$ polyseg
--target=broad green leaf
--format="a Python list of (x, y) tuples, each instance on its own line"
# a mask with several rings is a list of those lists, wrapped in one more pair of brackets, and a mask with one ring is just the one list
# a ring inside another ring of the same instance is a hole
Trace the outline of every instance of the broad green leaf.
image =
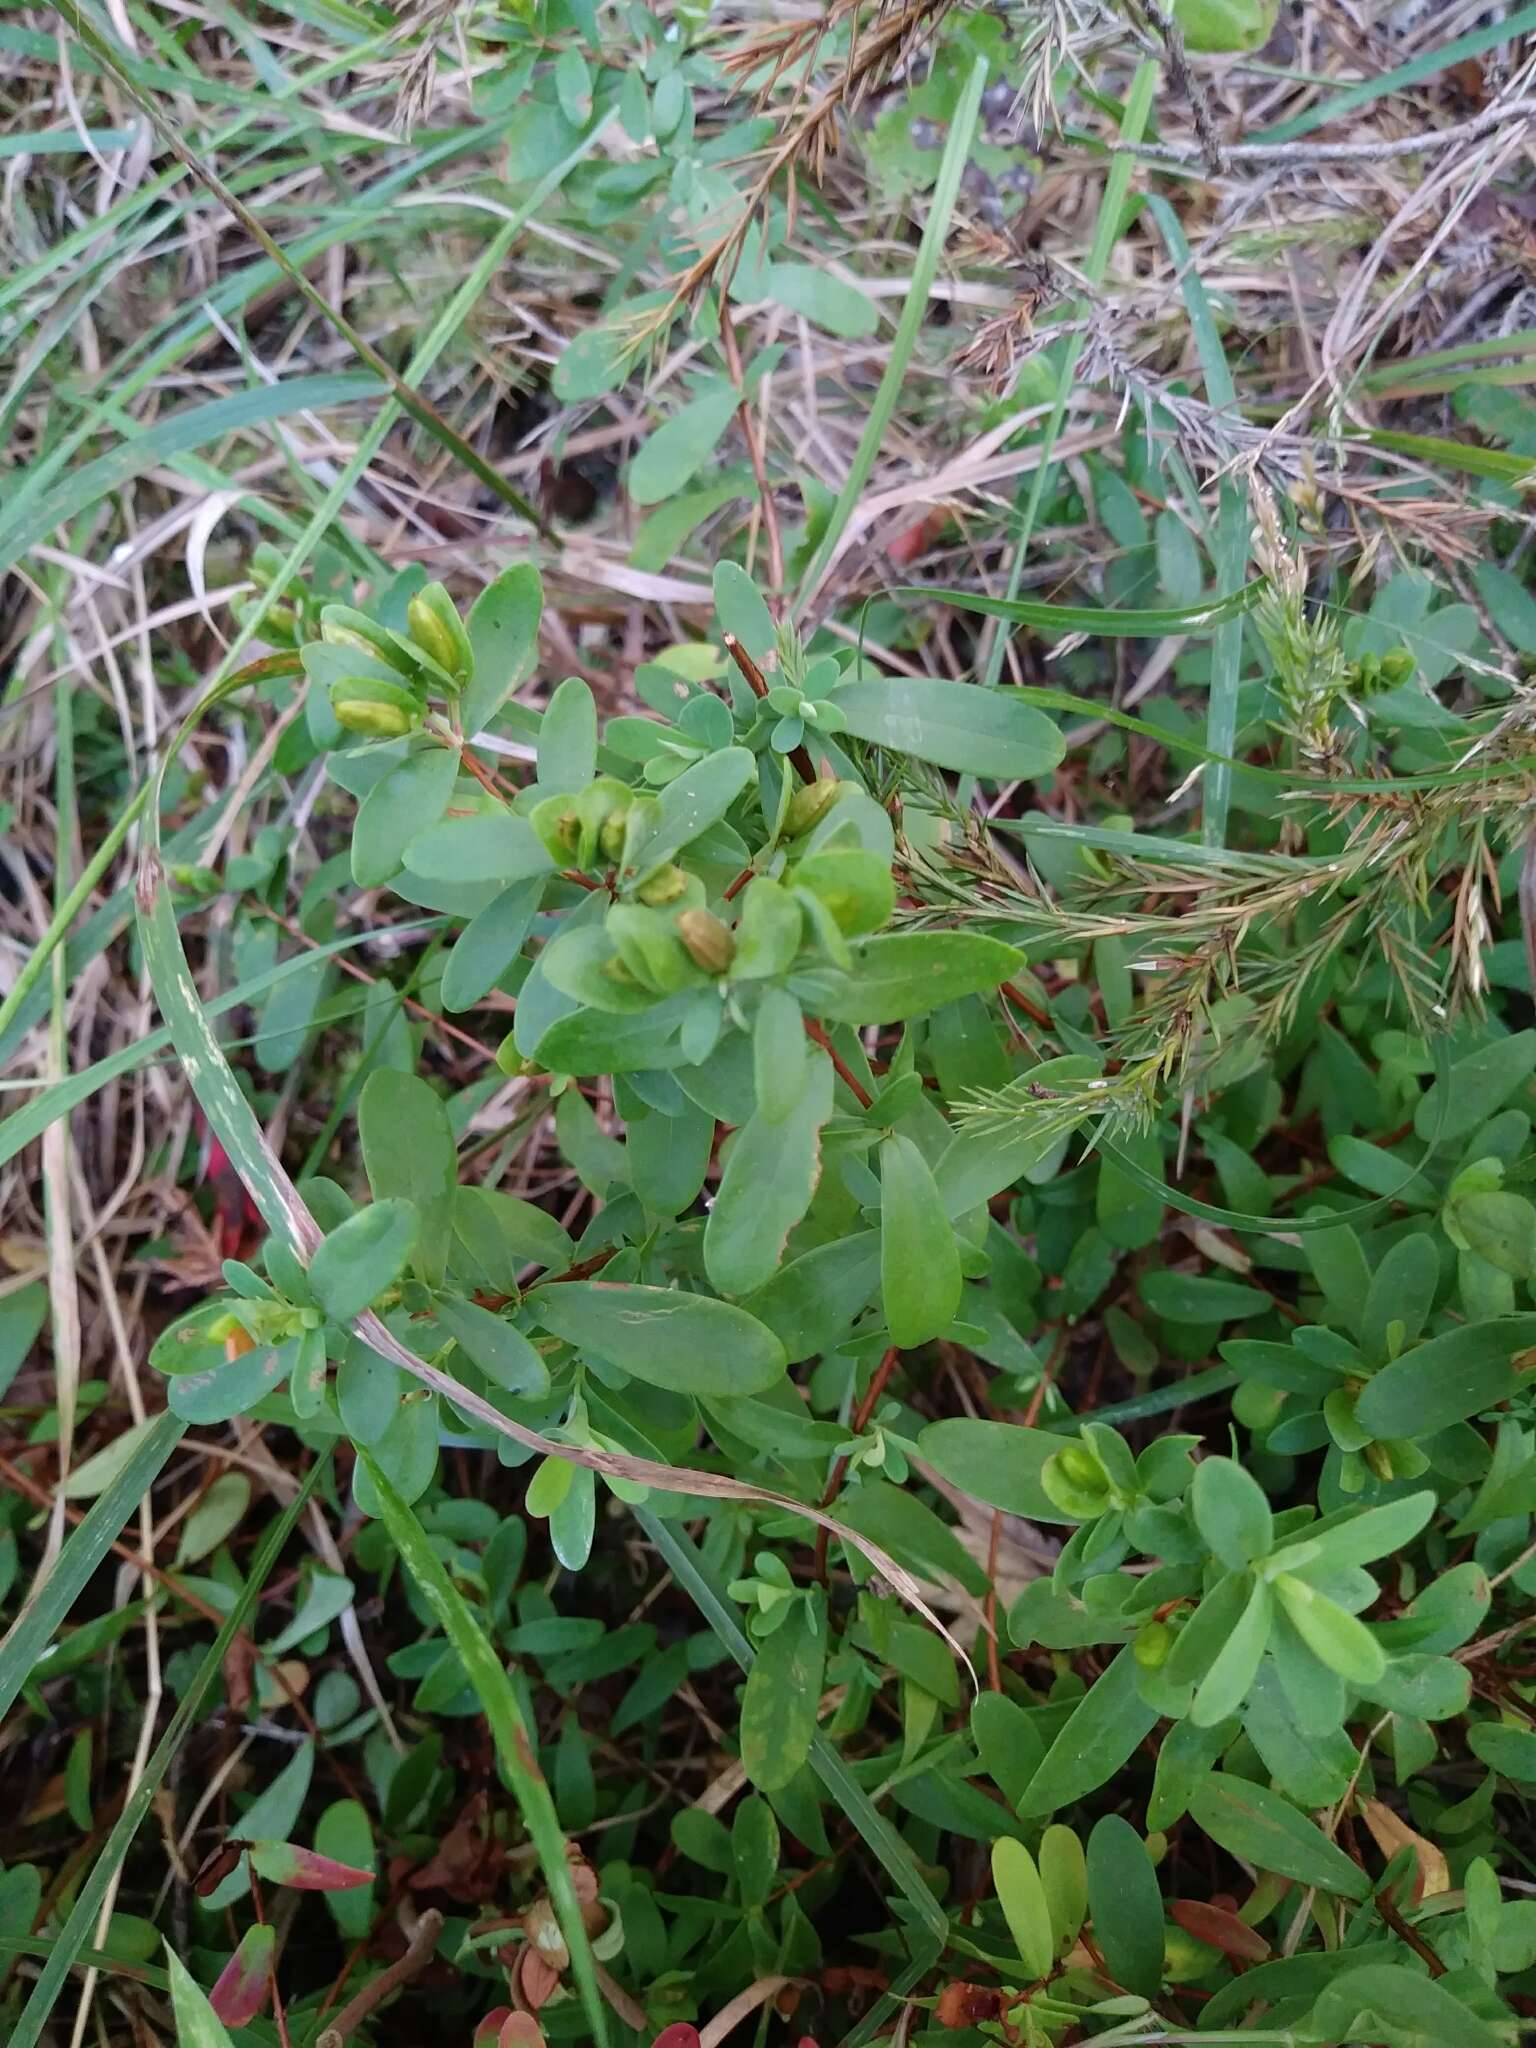
[(817, 992), (814, 1006), (825, 1019), (856, 1025), (895, 1022), (922, 1015), (963, 996), (991, 992), (1023, 967), (1025, 957), (1015, 948), (980, 934), (944, 931), (888, 933), (852, 941), (852, 971)]
[(1189, 1715), (1196, 1726), (1209, 1728), (1218, 1725), (1238, 1710), (1252, 1686), (1269, 1640), (1273, 1600), (1267, 1583), (1256, 1579), (1235, 1629), (1228, 1635), (1195, 1693)]
[(912, 1139), (895, 1132), (881, 1143), (881, 1289), (883, 1310), (892, 1343), (902, 1349), (914, 1348), (940, 1335), (952, 1323), (960, 1302), (962, 1279), (958, 1246), (926, 1160)]
[[(1037, 1169), (1046, 1174), (1052, 1154), (1065, 1151), (1066, 1138), (1037, 1131), (1024, 1116), (1000, 1128), (957, 1130), (935, 1165), (934, 1175), (948, 1214), (956, 1219)], [(1089, 1055), (1073, 1054), (1034, 1065), (1021, 1078), (1030, 1085), (1045, 1088), (1093, 1079), (1100, 1071), (1100, 1061)]]
[(513, 1395), (538, 1396), (548, 1391), (550, 1376), (542, 1358), (526, 1336), (499, 1315), (473, 1302), (442, 1298), (437, 1304), (438, 1321), (492, 1383)]
[(702, 834), (724, 817), (731, 805), (754, 778), (757, 763), (749, 749), (733, 746), (701, 759), (668, 784), (660, 793), (660, 818), (651, 836), (637, 849), (625, 872), (625, 879), (640, 882), (673, 859)]
[(915, 1572), (929, 1579), (952, 1578), (978, 1597), (985, 1597), (991, 1581), (953, 1530), (915, 1493), (881, 1479), (865, 1476), (859, 1485), (840, 1496), (837, 1509), (838, 1519), (876, 1542)]
[[(317, 1249), (309, 1269), (309, 1282), (319, 1303), (335, 1322), (352, 1322), (398, 1279), (418, 1242), (420, 1219), (415, 1202), (393, 1196), (374, 1201), (331, 1231)], [(381, 1071), (374, 1079), (387, 1078)]]
[[(1053, 1823), (1044, 1830), (1036, 1859), (1050, 1914), (1055, 1948), (1059, 1957), (1071, 1952), (1088, 1912), (1088, 1872), (1084, 1849), (1076, 1832), (1063, 1824)], [(983, 1697), (995, 1700), (999, 1696), (987, 1694)]]
[(743, 1695), (740, 1726), (741, 1763), (753, 1784), (769, 1794), (783, 1789), (805, 1763), (817, 1728), (827, 1645), (826, 1623), (804, 1598), (797, 1598), (786, 1618), (758, 1647)]
[(1222, 54), (1260, 50), (1273, 31), (1280, 0), (1173, 0), (1171, 12), (1192, 52)]
[(1415, 1134), (1424, 1140), (1446, 1143), (1467, 1136), (1490, 1117), (1536, 1072), (1536, 1030), (1527, 1029), (1495, 1040), (1456, 1061), (1443, 1079), (1437, 1078), (1420, 1099), (1414, 1115)]
[(472, 1261), (478, 1283), (492, 1293), (517, 1294), (526, 1267), (536, 1264), (558, 1272), (570, 1264), (575, 1254), (572, 1240), (556, 1218), (534, 1204), (499, 1189), (468, 1187), (455, 1190), (452, 1209), (456, 1270), (462, 1259)]
[[(771, 1117), (761, 1107), (735, 1135), (704, 1232), (703, 1255), (710, 1283), (725, 1295), (743, 1295), (766, 1285), (779, 1267), (790, 1231), (801, 1220), (814, 1194), (821, 1170), (821, 1130), (833, 1108), (833, 1069), (826, 1053), (816, 1048), (805, 1061), (799, 1096), (785, 1115), (782, 1102)], [(804, 1042), (796, 1027), (793, 1041)]]
[[(353, 1799), (339, 1799), (328, 1806), (320, 1816), (315, 1829), (314, 1846), (320, 1854), (364, 1871), (373, 1871), (377, 1862), (372, 1830), (366, 1809)], [(352, 1890), (327, 1894), (327, 1905), (342, 1935), (351, 1940), (363, 1939), (372, 1923), (374, 1909), (370, 1890), (360, 1887)]]
[(1499, 1722), (1480, 1722), (1469, 1728), (1467, 1740), (1473, 1754), (1490, 1768), (1519, 1783), (1536, 1784), (1536, 1731)]
[(409, 872), (432, 884), (495, 884), (503, 887), (530, 878), (550, 875), (554, 866), (551, 855), (527, 818), (507, 810), (486, 808), (465, 816), (449, 816), (418, 831), (405, 847), (404, 862)]
[(568, 677), (554, 690), (541, 720), (537, 746), (537, 779), (540, 790), (547, 794), (573, 794), (586, 788), (596, 775), (598, 739), (595, 702), (590, 687), (579, 677)]
[(1508, 2048), (1506, 2031), (1491, 2026), (1458, 1997), (1418, 1969), (1395, 1963), (1371, 1963), (1345, 1972), (1322, 1990), (1304, 2023), (1309, 2039), (1349, 2041), (1386, 2040), (1395, 2048)]
[(1044, 1754), (1041, 1740), (1027, 1711), (1005, 1695), (984, 1691), (973, 1701), (970, 1713), (970, 1730), (981, 1761), (1011, 1806), (1017, 1806)]
[(630, 496), (636, 504), (654, 505), (679, 493), (708, 461), (742, 401), (734, 387), (719, 380), (683, 406), (649, 436), (630, 465), (627, 479)]
[(991, 1862), (993, 1884), (1013, 1941), (1030, 1980), (1041, 1980), (1050, 1974), (1055, 1961), (1055, 1938), (1048, 1902), (1036, 1863), (1023, 1844), (1006, 1835), (992, 1845)]
[(280, 1386), (296, 1360), (297, 1344), (292, 1340), (281, 1347), (257, 1346), (229, 1361), (206, 1370), (177, 1375), (167, 1382), (167, 1403), (173, 1413), (187, 1423), (204, 1427), (249, 1412), (260, 1400)]
[(440, 819), (451, 798), (460, 768), (455, 751), (447, 746), (434, 745), (412, 755), (378, 781), (361, 803), (353, 826), (351, 868), (353, 880), (362, 888), (373, 888), (389, 881), (403, 866), (406, 847), (427, 827)]
[(1191, 1510), (1200, 1533), (1217, 1558), (1228, 1567), (1245, 1565), (1268, 1554), (1273, 1542), (1273, 1521), (1267, 1497), (1248, 1471), (1235, 1461), (1224, 1456), (1203, 1459), (1196, 1468), (1190, 1491)]
[(631, 1184), (638, 1198), (659, 1216), (677, 1216), (695, 1201), (707, 1176), (715, 1140), (715, 1118), (686, 1099), (678, 1115), (655, 1113), (629, 1122), (625, 1150)]
[(826, 331), (845, 339), (862, 339), (874, 333), (879, 322), (874, 301), (854, 285), (813, 264), (775, 260), (751, 275), (750, 292), (801, 315)]
[[(1433, 1491), (1422, 1491), (1377, 1507), (1350, 1512), (1332, 1522), (1306, 1526), (1296, 1537), (1296, 1547), (1310, 1552), (1310, 1566), (1314, 1572), (1333, 1573), (1351, 1567), (1365, 1565), (1403, 1550), (1425, 1528), (1437, 1504)], [(1286, 1550), (1275, 1551), (1272, 1562), (1280, 1569), (1289, 1569)]]
[(951, 1417), (926, 1425), (917, 1441), (921, 1456), (952, 1484), (976, 1500), (1022, 1518), (1057, 1523), (1070, 1519), (1055, 1505), (1041, 1483), (1040, 1472), (1045, 1463), (1062, 1448), (1062, 1438), (1044, 1430), (966, 1417)]
[(738, 1306), (676, 1289), (588, 1281), (544, 1284), (528, 1300), (542, 1326), (581, 1349), (587, 1349), (653, 1385), (710, 1398), (761, 1392), (778, 1380), (786, 1363), (783, 1347), (770, 1330)]
[(365, 1081), (358, 1102), (358, 1129), (370, 1185), (377, 1201), (385, 1197), (399, 1197), (415, 1206), (419, 1227), (413, 1257), (413, 1270), (430, 1285), (440, 1285), (445, 1272), (458, 1178), (457, 1150), (445, 1107), (435, 1090), (417, 1075), (378, 1068)]
[(1154, 1314), (1172, 1321), (1195, 1324), (1224, 1322), (1270, 1312), (1273, 1303), (1262, 1290), (1219, 1278), (1156, 1269), (1143, 1274), (1138, 1284), (1142, 1299)]
[(778, 1336), (791, 1364), (833, 1348), (874, 1294), (879, 1278), (879, 1241), (877, 1232), (864, 1231), (818, 1247), (781, 1266), (770, 1281), (741, 1304)]
[(1521, 1388), (1525, 1374), (1525, 1354), (1536, 1345), (1536, 1314), (1513, 1314), (1454, 1328), (1415, 1346), (1368, 1380), (1354, 1411), (1360, 1424), (1379, 1439), (1422, 1439), (1505, 1401)]
[(447, 959), (441, 983), (441, 1003), (447, 1012), (459, 1012), (479, 1002), (509, 970), (528, 938), (544, 892), (545, 878), (537, 876), (511, 884), (468, 921), (454, 942)]
[(1156, 1999), (1162, 1984), (1165, 1945), (1163, 1903), (1157, 1877), (1143, 1839), (1123, 1817), (1111, 1813), (1098, 1819), (1089, 1837), (1086, 1860), (1088, 1902), (1095, 1942), (1115, 1983), (1148, 1999)]
[(716, 565), (712, 581), (716, 612), (722, 630), (736, 637), (748, 653), (761, 664), (774, 654), (776, 636), (772, 617), (756, 584), (738, 564), (725, 559)]
[(1060, 731), (1044, 713), (1018, 700), (1007, 686), (989, 689), (972, 684), (925, 678), (890, 677), (846, 682), (836, 690), (834, 700), (852, 736), (957, 772), (999, 780), (1030, 779), (1051, 771), (1063, 758), (1064, 742)]
[(1123, 1648), (1077, 1704), (1032, 1778), (1018, 1809), (1025, 1818), (1052, 1813), (1082, 1798), (1108, 1782), (1134, 1752), (1160, 1716), (1143, 1702), (1137, 1689), (1139, 1670), (1129, 1648)]
[(1310, 1820), (1278, 1793), (1229, 1773), (1218, 1772), (1205, 1779), (1190, 1795), (1189, 1811), (1196, 1822), (1220, 1847), (1258, 1868), (1334, 1894), (1358, 1900), (1369, 1895), (1370, 1878)]
[(460, 711), (465, 732), (472, 737), (480, 732), (529, 671), (536, 653), (543, 606), (542, 584), (538, 568), (524, 561), (505, 570), (477, 597), (467, 619), (467, 630), (474, 658), (474, 676), (462, 695)]

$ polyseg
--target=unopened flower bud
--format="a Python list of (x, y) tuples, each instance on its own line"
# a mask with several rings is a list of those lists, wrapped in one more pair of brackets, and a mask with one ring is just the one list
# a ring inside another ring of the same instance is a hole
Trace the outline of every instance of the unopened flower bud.
[(735, 940), (729, 928), (709, 910), (695, 908), (679, 913), (676, 923), (678, 932), (689, 955), (696, 965), (710, 974), (722, 974), (728, 969), (735, 955)]
[(809, 832), (820, 820), (853, 786), (834, 778), (823, 778), (797, 789), (787, 809), (783, 831), (786, 838), (798, 838)]
[(332, 708), (337, 721), (343, 728), (368, 738), (400, 738), (413, 730), (416, 721), (405, 709), (396, 703), (358, 698), (333, 698)]
[(422, 650), (450, 675), (457, 674), (460, 663), (460, 648), (449, 626), (423, 593), (418, 593), (410, 599), (407, 609), (407, 620), (410, 636)]
[(688, 879), (686, 872), (677, 864), (668, 862), (635, 891), (637, 899), (646, 906), (659, 907), (675, 902), (686, 891)]

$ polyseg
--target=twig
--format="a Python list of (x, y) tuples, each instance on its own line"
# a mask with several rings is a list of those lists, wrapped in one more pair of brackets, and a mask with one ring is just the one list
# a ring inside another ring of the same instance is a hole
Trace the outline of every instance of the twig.
[[(1477, 139), (1511, 122), (1529, 120), (1536, 112), (1536, 99), (1527, 99), (1488, 108), (1470, 119), (1445, 128), (1387, 140), (1328, 144), (1305, 141), (1275, 144), (1253, 143), (1229, 145), (1225, 153), (1229, 163), (1267, 164), (1307, 168), (1324, 163), (1369, 163), (1416, 155)], [(1113, 144), (1110, 154), (1131, 154), (1146, 162), (1193, 165), (1203, 162), (1202, 152), (1170, 144)]]
[(836, 1050), (822, 1027), (807, 1017), (804, 1022), (805, 1034), (827, 1053), (836, 1072), (864, 1108), (870, 1108), (873, 1099)]
[[(757, 698), (766, 699), (769, 686), (760, 668), (734, 634), (727, 632), (722, 637), (725, 648)], [(806, 782), (811, 783), (817, 779), (815, 767), (806, 748), (801, 744), (792, 749), (788, 757)]]
[(404, 1954), (372, 1980), (338, 2013), (332, 2025), (319, 2035), (314, 2048), (343, 2048), (348, 2036), (395, 1990), (420, 1973), (430, 1961), (443, 1926), (443, 1916), (438, 1910), (430, 1908), (421, 1914)]
[[(853, 1413), (850, 1425), (853, 1436), (862, 1434), (883, 1394), (900, 1355), (899, 1349), (893, 1345), (886, 1351), (871, 1379), (869, 1387)], [(843, 1455), (835, 1463), (821, 1503), (822, 1510), (829, 1508), (837, 1496), (849, 1466), (849, 1456)], [(825, 1526), (818, 1526), (815, 1548), (815, 1575), (824, 1585), (827, 1578), (828, 1531)]]
[(759, 495), (768, 553), (770, 578), (775, 599), (782, 594), (785, 580), (782, 543), (776, 507), (767, 478), (764, 446), (751, 395), (746, 386), (736, 334), (723, 286), (720, 301), (721, 338), (729, 374), (741, 395), (739, 417)]
[(1190, 69), (1182, 29), (1156, 0), (1142, 0), (1142, 7), (1166, 50), (1170, 80), (1188, 102), (1207, 169), (1213, 177), (1223, 174), (1227, 166), (1222, 146), (1216, 133), (1208, 95)]

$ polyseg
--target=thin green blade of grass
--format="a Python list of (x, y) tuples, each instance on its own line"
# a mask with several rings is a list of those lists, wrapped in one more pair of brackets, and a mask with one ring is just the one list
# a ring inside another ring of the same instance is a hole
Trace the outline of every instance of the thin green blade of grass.
[(157, 1418), (120, 1472), (111, 1481), (64, 1544), (51, 1570), (41, 1579), (0, 1645), (0, 1721), (7, 1714), (47, 1646), (164, 1466), (187, 1427), (169, 1411)]
[(476, 1618), (452, 1582), (413, 1512), (365, 1449), (357, 1452), (376, 1491), (387, 1531), (431, 1611), (442, 1626), (485, 1713), (507, 1783), (512, 1790), (537, 1853), (545, 1881), (568, 1950), (592, 2035), (600, 2045), (607, 2041), (607, 2020), (594, 1960), (571, 1873), (565, 1836), (508, 1675)]
[(1399, 454), (1430, 466), (1447, 468), (1505, 484), (1525, 492), (1536, 488), (1536, 464), (1530, 458), (1441, 437), (1375, 429), (1360, 438), (1386, 452)]
[[(836, 1803), (854, 1824), (873, 1855), (940, 1945), (948, 1940), (949, 1920), (900, 1836), (880, 1814), (826, 1738), (818, 1732), (812, 1742), (808, 1761)], [(640, 1505), (631, 1510), (677, 1579), (684, 1586), (725, 1648), (744, 1672), (750, 1672), (756, 1655), (729, 1601), (693, 1544), (672, 1524)]]
[[(1225, 844), (1230, 807), (1232, 769), (1226, 763), (1234, 753), (1243, 640), (1241, 614), (1225, 616), (1216, 629), (1212, 651), (1206, 727), (1207, 746), (1219, 759), (1204, 780), (1201, 838), (1211, 847)], [(1181, 290), (1203, 369), (1209, 403), (1217, 410), (1237, 419), (1237, 394), (1215, 317), (1180, 223), (1167, 201), (1154, 195), (1148, 202), (1180, 279)], [(1247, 493), (1237, 479), (1225, 476), (1219, 484), (1213, 556), (1219, 596), (1242, 587), (1251, 545), (1251, 521)]]
[[(0, 1122), (0, 1165), (4, 1165), (59, 1117), (69, 1114), (110, 1082), (136, 1069), (172, 1046), (172, 1032), (164, 1025), (39, 1093), (38, 1097)], [(317, 962), (363, 947), (384, 928), (369, 927), (288, 958), (209, 1000), (204, 1006), (206, 1016), (218, 1016), (267, 995), (297, 973), (313, 969)], [(392, 934), (430, 931), (442, 922), (435, 917), (388, 928)]]
[(70, 519), (164, 462), (235, 433), (290, 416), (378, 396), (378, 381), (367, 372), (351, 371), (299, 377), (256, 387), (202, 405), (178, 409), (96, 459), (66, 473), (50, 488), (38, 489), (36, 479), (23, 474), (17, 481), (6, 516), (0, 520), (0, 574), (4, 574), (32, 547)]
[(977, 58), (958, 98), (932, 194), (928, 218), (888, 360), (846, 478), (790, 609), (798, 617), (816, 594), (865, 487), (889, 425), (919, 335), (977, 125), (988, 69), (986, 58)]
[(79, 1891), (39, 1975), (7, 2048), (37, 2048), (63, 1985), (92, 1936), (104, 1903), (178, 1750), (199, 1712), (238, 1635), (245, 1629), (296, 1522), (330, 1462), (328, 1453), (317, 1459), (287, 1507), (277, 1517), (257, 1548), (247, 1577), (220, 1631), (203, 1657), (132, 1793)]
[[(1086, 333), (1080, 330), (1068, 337), (1058, 372), (1051, 410), (1042, 428), (1040, 452), (1009, 566), (1005, 601), (1016, 603), (1029, 546), (1052, 473), (1051, 455), (1059, 438), (1070, 400), (1077, 366), (1087, 341)], [(1102, 284), (1116, 242), (1136, 163), (1128, 147), (1111, 160), (1098, 212), (1093, 240), (1083, 273), (1092, 289)], [(1121, 127), (1121, 143), (1130, 146), (1141, 142), (1149, 119), (1159, 71), (1156, 61), (1146, 60), (1136, 70), (1127, 97)], [(997, 685), (1006, 656), (1009, 636), (994, 632), (981, 679), (988, 688)]]
[(1305, 112), (1254, 134), (1250, 139), (1272, 144), (1299, 139), (1385, 96), (1410, 89), (1464, 61), (1500, 47), (1536, 28), (1536, 5), (1528, 5), (1503, 19), (1470, 31), (1391, 70), (1363, 79)]
[(408, 376), (402, 376), (291, 261), (258, 219), (187, 145), (135, 81), (108, 37), (95, 27), (76, 0), (60, 0), (62, 12), (146, 113), (167, 147), (183, 161), (196, 179), (225, 206), (279, 267), (292, 285), (336, 331), (388, 387), (399, 405), (481, 482), (544, 535), (550, 531), (538, 510), (425, 399)]
[(1264, 578), (1257, 578), (1220, 598), (1180, 607), (1116, 610), (1103, 607), (1065, 605), (1014, 598), (995, 598), (960, 589), (936, 586), (902, 585), (882, 594), (882, 598), (914, 596), (953, 608), (1061, 633), (1087, 633), (1106, 638), (1146, 637), (1158, 638), (1213, 629), (1240, 618), (1259, 600), (1267, 586)]

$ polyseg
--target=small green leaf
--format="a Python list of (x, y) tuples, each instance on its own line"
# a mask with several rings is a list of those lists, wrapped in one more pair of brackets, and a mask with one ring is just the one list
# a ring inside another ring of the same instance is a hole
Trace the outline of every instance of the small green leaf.
[(1051, 1813), (1082, 1798), (1107, 1783), (1131, 1756), (1160, 1716), (1141, 1699), (1137, 1687), (1139, 1669), (1128, 1647), (1122, 1649), (1073, 1710), (1029, 1784), (1019, 1809), (1023, 1817)]
[(628, 474), (628, 490), (635, 504), (654, 505), (679, 493), (708, 461), (731, 421), (741, 401), (734, 386), (719, 381), (688, 402), (650, 435), (631, 463)]
[(926, 1014), (943, 1003), (994, 990), (1024, 966), (1024, 955), (1013, 947), (980, 934), (944, 931), (887, 933), (852, 941), (852, 970), (818, 997), (815, 1006), (823, 1018), (858, 1026), (899, 1021)]
[(476, 736), (526, 675), (536, 653), (543, 602), (542, 582), (537, 567), (522, 561), (509, 568), (481, 592), (468, 615), (467, 630), (474, 658), (474, 673), (461, 698), (461, 714), (465, 735)]
[(1142, 1837), (1122, 1816), (1110, 1814), (1099, 1819), (1089, 1837), (1086, 1860), (1088, 1900), (1095, 1941), (1112, 1978), (1121, 1987), (1148, 1999), (1156, 1998), (1162, 1985), (1165, 1945), (1163, 1906), (1156, 1874)]
[(1059, 1523), (1068, 1519), (1047, 1494), (1040, 1478), (1041, 1468), (1062, 1448), (1063, 1438), (1047, 1431), (968, 1417), (952, 1417), (925, 1426), (918, 1439), (920, 1454), (949, 1482), (978, 1501), (1025, 1519)]
[(1321, 1832), (1319, 1828), (1278, 1793), (1231, 1774), (1217, 1772), (1207, 1778), (1192, 1791), (1188, 1809), (1198, 1825), (1221, 1847), (1260, 1869), (1356, 1900), (1366, 1898), (1371, 1886), (1367, 1874)]
[(549, 1390), (549, 1375), (543, 1359), (525, 1335), (500, 1316), (473, 1302), (442, 1298), (437, 1305), (438, 1321), (489, 1380), (509, 1393), (522, 1396), (540, 1396)]
[(762, 1792), (774, 1793), (787, 1786), (806, 1761), (817, 1727), (827, 1646), (826, 1626), (805, 1598), (796, 1598), (784, 1621), (759, 1645), (743, 1694), (740, 1728), (741, 1762), (749, 1778)]
[(1041, 1980), (1050, 1974), (1055, 1961), (1055, 1936), (1046, 1894), (1035, 1861), (1023, 1844), (1006, 1835), (993, 1844), (991, 1858), (993, 1884), (1013, 1941), (1030, 1980)]
[[(804, 1215), (815, 1192), (821, 1169), (821, 1130), (833, 1109), (833, 1071), (826, 1053), (817, 1048), (802, 1063), (802, 1082), (797, 1099), (772, 1102), (773, 1115), (761, 1107), (735, 1135), (704, 1232), (703, 1255), (710, 1283), (725, 1295), (743, 1295), (767, 1284), (780, 1265), (789, 1234)], [(789, 1041), (797, 1048), (804, 1044), (797, 1010)]]
[(440, 1285), (445, 1272), (458, 1176), (456, 1146), (443, 1101), (427, 1082), (416, 1075), (380, 1068), (369, 1074), (358, 1101), (358, 1129), (369, 1180), (376, 1202), (385, 1197), (400, 1197), (414, 1207), (419, 1222), (412, 1267), (428, 1285)]
[(875, 303), (858, 287), (814, 265), (800, 262), (773, 261), (752, 274), (746, 283), (751, 297), (761, 297), (801, 315), (828, 332), (845, 339), (863, 339), (876, 331), (878, 319)]
[(1272, 1597), (1267, 1583), (1256, 1580), (1236, 1626), (1225, 1640), (1195, 1694), (1189, 1715), (1197, 1727), (1214, 1727), (1238, 1710), (1253, 1684), (1269, 1640), (1272, 1612)]
[(782, 1344), (764, 1325), (738, 1306), (676, 1289), (588, 1281), (544, 1285), (528, 1298), (542, 1326), (579, 1348), (587, 1349), (653, 1385), (710, 1398), (761, 1392), (779, 1379), (786, 1363)]
[(926, 1159), (912, 1140), (897, 1132), (881, 1143), (881, 1287), (883, 1308), (892, 1343), (902, 1349), (911, 1349), (941, 1334), (953, 1320), (960, 1304), (962, 1278), (958, 1247)]
[(397, 1280), (418, 1240), (419, 1216), (413, 1201), (389, 1196), (359, 1211), (326, 1236), (310, 1263), (309, 1278), (316, 1298), (331, 1319), (344, 1323), (354, 1320)]
[(1523, 1383), (1520, 1355), (1536, 1345), (1536, 1314), (1514, 1314), (1451, 1329), (1412, 1348), (1372, 1377), (1363, 1389), (1356, 1407), (1357, 1420), (1378, 1439), (1422, 1439), (1509, 1399)]
[[(1050, 1913), (1056, 1955), (1065, 1956), (1074, 1946), (1088, 1911), (1088, 1874), (1084, 1848), (1074, 1829), (1055, 1822), (1044, 1829), (1038, 1853), (1038, 1865)], [(997, 1699), (998, 1695), (987, 1694), (984, 1698)]]
[(596, 705), (589, 685), (579, 677), (568, 677), (555, 689), (541, 720), (537, 746), (537, 779), (540, 791), (546, 794), (573, 794), (586, 788), (597, 773), (597, 739)]
[(1267, 1554), (1273, 1545), (1273, 1519), (1265, 1492), (1244, 1468), (1228, 1457), (1205, 1458), (1196, 1468), (1190, 1491), (1191, 1510), (1201, 1535), (1217, 1558), (1228, 1567), (1245, 1565)]
[(846, 720), (846, 730), (855, 737), (951, 770), (998, 780), (1031, 779), (1049, 772), (1064, 758), (1064, 737), (1043, 712), (1019, 701), (1008, 687), (985, 689), (978, 685), (924, 678), (892, 677), (842, 683), (832, 698)]
[(1473, 1754), (1491, 1769), (1519, 1783), (1536, 1784), (1536, 1731), (1497, 1722), (1480, 1722), (1469, 1728), (1467, 1740)]

